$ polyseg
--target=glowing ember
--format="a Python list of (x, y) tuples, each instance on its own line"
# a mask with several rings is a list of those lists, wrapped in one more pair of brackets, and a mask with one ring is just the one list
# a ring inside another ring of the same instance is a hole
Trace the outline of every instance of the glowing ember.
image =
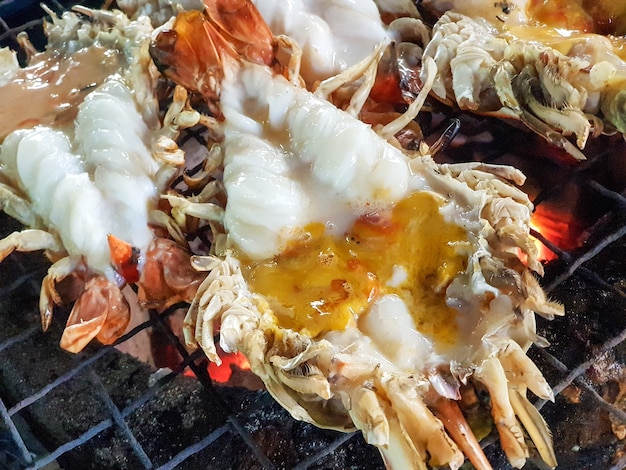
[[(530, 226), (548, 240), (556, 247), (564, 251), (568, 251), (580, 246), (580, 237), (583, 231), (581, 224), (561, 211), (551, 209), (545, 205), (538, 206), (532, 216)], [(558, 256), (539, 240), (535, 239), (536, 246), (539, 252), (539, 259), (542, 261), (550, 261), (556, 259)]]
[(227, 383), (230, 379), (233, 372), (233, 367), (236, 367), (242, 370), (250, 370), (250, 365), (246, 357), (239, 352), (230, 354), (223, 351), (218, 344), (217, 349), (218, 354), (222, 361), (221, 365), (218, 365), (212, 362), (209, 363), (208, 368), (209, 374), (212, 380), (221, 383)]

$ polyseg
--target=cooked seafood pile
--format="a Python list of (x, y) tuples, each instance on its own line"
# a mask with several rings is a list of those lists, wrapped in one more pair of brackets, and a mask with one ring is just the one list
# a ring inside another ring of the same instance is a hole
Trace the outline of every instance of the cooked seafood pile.
[[(362, 431), (368, 442), (379, 448), (389, 468), (460, 467), (467, 456), (476, 468), (491, 468), (477, 441), (495, 427), (511, 464), (521, 468), (531, 453), (538, 453), (548, 466), (557, 466), (549, 431), (526, 394), (552, 400), (552, 389), (525, 353), (532, 344), (546, 345), (535, 331), (535, 313), (550, 318), (564, 313), (561, 306), (547, 299), (534, 275), (544, 272), (529, 232), (532, 203), (519, 188), (525, 177), (515, 168), (477, 164), (438, 165), (415, 120), (429, 96), (465, 110), (516, 119), (580, 160), (587, 138), (601, 132), (624, 132), (621, 99), (622, 61), (615, 41), (588, 32), (568, 35), (570, 42), (539, 37), (539, 21), (548, 21), (525, 2), (423, 2), (438, 21), (430, 28), (411, 1), (213, 0), (117, 1), (123, 12), (79, 8), (46, 26), (50, 44), (45, 52), (31, 54), (27, 68), (20, 68), (12, 51), (1, 50), (0, 92), (19, 119), (1, 123), (0, 182), (2, 209), (27, 227), (0, 241), (2, 259), (14, 251), (45, 250), (53, 263), (43, 283), (40, 303), (44, 328), (50, 323), (54, 304), (76, 301), (60, 345), (79, 352), (93, 338), (109, 345), (125, 332), (130, 314), (123, 287), (135, 283), (142, 306), (162, 308), (182, 300), (190, 303), (184, 336), (191, 348), (199, 346), (216, 362), (215, 333), (225, 352), (242, 351), (271, 394), (295, 417), (329, 429)], [(194, 126), (205, 128), (210, 148), (198, 174), (185, 172), (185, 155), (175, 142), (181, 129)], [(476, 419), (462, 404), (484, 395), (492, 417)], [(211, 235), (210, 254), (193, 250), (187, 242), (207, 228)], [(158, 109), (158, 82), (171, 84), (168, 109)], [(24, 98), (43, 104), (27, 110), (17, 106)], [(175, 174), (186, 184), (184, 193), (171, 185)], [(57, 289), (60, 280), (70, 281), (72, 288)]]

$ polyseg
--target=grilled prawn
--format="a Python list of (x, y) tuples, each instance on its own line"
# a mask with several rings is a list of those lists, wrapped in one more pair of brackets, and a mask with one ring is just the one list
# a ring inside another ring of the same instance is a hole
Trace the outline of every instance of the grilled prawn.
[[(449, 104), (456, 104), (463, 110), (521, 120), (526, 126), (554, 145), (564, 149), (577, 159), (585, 159), (582, 152), (589, 137), (604, 132), (626, 132), (626, 109), (624, 105), (624, 88), (626, 68), (620, 38), (612, 38), (588, 32), (588, 24), (580, 15), (542, 14), (540, 3), (524, 1), (496, 2), (478, 0), (466, 2), (430, 2), (453, 8), (442, 15), (432, 29), (432, 38), (425, 49), (424, 56), (434, 58), (439, 72), (433, 86), (433, 95)], [(576, 143), (569, 142), (570, 135)]]
[[(525, 352), (532, 343), (543, 341), (535, 333), (535, 312), (548, 317), (562, 314), (562, 307), (547, 300), (531, 271), (543, 271), (528, 231), (531, 205), (526, 195), (508, 182), (522, 183), (524, 176), (512, 168), (480, 165), (436, 165), (428, 154), (409, 154), (381, 138), (371, 127), (300, 86), (298, 78), (275, 61), (274, 40), (251, 2), (207, 2), (207, 11), (180, 14), (169, 31), (160, 32), (150, 51), (164, 75), (210, 102), (218, 117), (207, 121), (216, 140), (212, 154), (227, 197), (223, 214), (214, 220), (217, 244), (213, 256), (191, 258), (196, 269), (208, 272), (186, 317), (187, 343), (201, 346), (211, 360), (219, 362), (212, 336), (219, 327), (221, 348), (244, 353), (268, 390), (295, 418), (340, 431), (362, 430), (368, 442), (378, 447), (390, 468), (426, 468), (426, 463), (459, 468), (466, 454), (477, 468), (490, 468), (457, 403), (465, 386), (488, 390), (492, 414), (504, 448), (513, 465), (522, 466), (529, 453), (526, 431), (547, 464), (556, 465), (548, 429), (526, 396), (528, 390), (541, 397), (552, 399), (552, 390)], [(422, 91), (428, 94), (436, 70), (425, 61), (429, 74)], [(356, 74), (350, 69), (329, 81), (334, 84)], [(370, 62), (377, 63), (381, 47), (374, 49)], [(168, 196), (184, 208), (184, 197)]]
[[(44, 329), (49, 326), (54, 305), (63, 301), (76, 300), (61, 340), (61, 347), (74, 352), (80, 351), (93, 337), (106, 344), (114, 342), (125, 330), (130, 320), (130, 308), (120, 289), (128, 282), (139, 284), (139, 297), (142, 304), (160, 306), (193, 297), (200, 277), (190, 269), (186, 252), (173, 241), (156, 237), (151, 226), (152, 222), (166, 220), (168, 215), (155, 216), (159, 196), (182, 161), (180, 152), (173, 143), (174, 127), (161, 127), (157, 117), (158, 108), (154, 94), (154, 73), (146, 48), (152, 29), (145, 20), (131, 22), (119, 12), (82, 11), (95, 18), (93, 22), (81, 21), (77, 14), (68, 13), (47, 26), (53, 51), (34, 57), (29, 68), (7, 67), (12, 80), (0, 88), (0, 95), (7, 97), (17, 92), (24, 101), (41, 99), (41, 90), (59, 101), (45, 107), (32, 109), (29, 118), (5, 127), (7, 134), (0, 151), (0, 201), (2, 209), (25, 225), (26, 229), (0, 240), (0, 260), (14, 251), (45, 250), (53, 263), (42, 283), (40, 307)], [(55, 284), (62, 279), (72, 280), (78, 299), (61, 298)], [(94, 60), (105, 60), (100, 68), (84, 67), (79, 63), (84, 58), (89, 65)], [(86, 82), (88, 91), (73, 89), (80, 82)], [(55, 62), (53, 70), (46, 68)]]

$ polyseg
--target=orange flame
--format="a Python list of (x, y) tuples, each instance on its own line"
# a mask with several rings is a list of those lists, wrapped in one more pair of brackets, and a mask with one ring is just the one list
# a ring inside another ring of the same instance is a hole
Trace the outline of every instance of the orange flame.
[[(556, 247), (562, 250), (567, 251), (575, 248), (579, 246), (579, 240), (583, 230), (581, 224), (570, 217), (568, 218), (563, 212), (543, 206), (538, 206), (531, 218), (530, 226)], [(550, 261), (555, 259), (559, 256), (538, 239), (534, 239), (538, 252), (539, 261)]]
[(231, 353), (225, 353), (218, 345), (217, 350), (218, 354), (222, 361), (220, 365), (210, 362), (208, 368), (209, 374), (212, 380), (221, 383), (227, 383), (230, 379), (233, 372), (233, 367), (236, 367), (242, 370), (250, 370), (250, 364), (246, 357), (241, 352)]
[[(224, 352), (217, 346), (218, 354), (222, 360), (222, 364), (218, 365), (212, 362), (209, 362), (207, 369), (212, 380), (219, 383), (228, 383), (230, 380), (233, 373), (233, 368), (237, 368), (241, 370), (250, 370), (250, 364), (246, 357), (240, 352), (230, 354)], [(186, 368), (183, 373), (184, 376), (196, 378), (196, 375), (191, 368)]]
[[(538, 259), (540, 262), (549, 261), (556, 259), (557, 255), (541, 241), (539, 239), (532, 237), (533, 241), (537, 250), (538, 255)], [(545, 236), (545, 229), (541, 225), (541, 223), (531, 219), (530, 226), (531, 228)]]

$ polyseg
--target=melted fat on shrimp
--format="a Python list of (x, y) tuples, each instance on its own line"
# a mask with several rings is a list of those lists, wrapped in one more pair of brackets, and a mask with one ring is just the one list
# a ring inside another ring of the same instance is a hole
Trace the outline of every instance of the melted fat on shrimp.
[[(25, 41), (28, 58), (27, 67), (20, 67), (16, 53), (8, 48), (0, 49), (0, 97), (4, 111), (0, 119), (0, 140), (4, 139), (12, 130), (30, 128), (41, 125), (65, 130), (72, 127), (79, 105), (90, 92), (105, 82), (108, 77), (122, 70), (132, 67), (131, 51), (135, 50), (150, 35), (152, 28), (146, 17), (132, 22), (119, 12), (100, 12), (91, 13), (97, 17), (91, 22), (82, 21), (78, 14), (66, 12), (60, 18), (51, 13), (52, 22), (44, 22), (44, 29), (49, 41), (44, 52), (36, 52), (31, 44)], [(146, 109), (142, 111), (150, 122), (154, 124), (156, 111), (154, 106), (146, 100), (142, 103)]]
[[(33, 127), (35, 125), (49, 125), (57, 128), (70, 125), (76, 116), (77, 106), (84, 98), (90, 89), (104, 82), (106, 78), (117, 71), (120, 66), (120, 55), (117, 51), (95, 46), (78, 51), (70, 57), (64, 58), (42, 56), (33, 61), (25, 70), (17, 66), (0, 88), (0, 99), (3, 103), (3, 112), (0, 121), (0, 140), (4, 139), (13, 130)], [(3, 53), (14, 57), (14, 52), (3, 48)], [(29, 106), (23, 106), (26, 100)]]

